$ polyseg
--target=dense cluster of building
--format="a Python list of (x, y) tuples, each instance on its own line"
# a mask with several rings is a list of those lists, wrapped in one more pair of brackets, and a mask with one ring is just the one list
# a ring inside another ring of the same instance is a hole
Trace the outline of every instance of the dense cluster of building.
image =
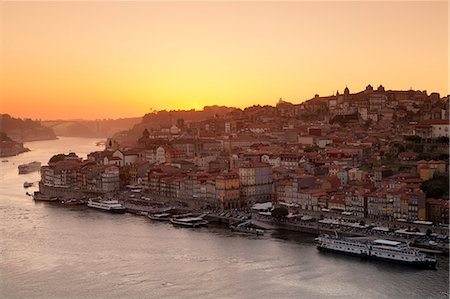
[(42, 168), (42, 184), (52, 187), (107, 193), (120, 191), (130, 186), (139, 187), (152, 198), (162, 197), (213, 208), (231, 209), (247, 207), (257, 202), (285, 202), (303, 210), (318, 211), (329, 209), (351, 212), (357, 218), (423, 220), (448, 223), (448, 198), (428, 198), (422, 188), (422, 183), (438, 176), (447, 174), (449, 125), (448, 114), (448, 97), (442, 99), (436, 92), (429, 95), (424, 91), (387, 91), (381, 86), (375, 90), (369, 85), (364, 91), (351, 95), (347, 87), (343, 93), (328, 97), (317, 97), (297, 105), (280, 100), (276, 107), (256, 106), (195, 122), (176, 121), (169, 126), (150, 124), (144, 129), (140, 138), (133, 141), (117, 138), (108, 138), (105, 150), (91, 153), (84, 162), (74, 154), (59, 155)]

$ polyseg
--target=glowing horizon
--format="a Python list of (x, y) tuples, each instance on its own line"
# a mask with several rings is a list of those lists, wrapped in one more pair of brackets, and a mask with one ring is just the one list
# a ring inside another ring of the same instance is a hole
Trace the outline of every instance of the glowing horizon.
[(139, 117), (153, 110), (201, 109), (205, 106), (218, 105), (242, 108), (254, 105), (275, 105), (279, 98), (296, 104), (311, 98), (317, 93), (322, 96), (331, 95), (349, 86), (350, 92), (362, 91), (368, 83), (375, 87), (381, 84), (387, 89), (414, 89), (438, 92), (444, 97), (448, 92), (448, 2), (213, 2), (1, 2), (0, 9), (1, 57), (0, 61), (1, 91), (0, 112), (14, 116), (44, 119), (91, 119)]

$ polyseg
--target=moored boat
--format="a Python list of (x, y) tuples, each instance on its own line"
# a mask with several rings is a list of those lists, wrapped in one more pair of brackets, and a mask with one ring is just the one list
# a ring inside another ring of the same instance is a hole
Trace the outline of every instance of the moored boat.
[(116, 200), (109, 200), (90, 198), (87, 204), (88, 208), (89, 207), (109, 212), (116, 213), (125, 213), (125, 207), (124, 207)]
[(76, 199), (66, 199), (68, 200), (63, 200), (61, 203), (65, 205), (73, 206), (74, 205), (80, 205), (84, 204), (80, 201)]
[(51, 202), (56, 201), (59, 199), (56, 197), (51, 197), (47, 195), (45, 195), (39, 192), (40, 191), (35, 191), (33, 194), (33, 199), (36, 201), (46, 201)]
[(40, 170), (41, 164), (41, 162), (35, 161), (32, 162), (24, 164), (22, 164), (18, 166), (19, 174), (25, 174)]
[(235, 225), (231, 225), (229, 226), (232, 231), (246, 233), (251, 234), (255, 234), (256, 236), (260, 236), (264, 235), (264, 230), (251, 226), (251, 221), (245, 221), (245, 222)]
[(24, 182), (23, 186), (24, 188), (28, 188), (33, 186), (33, 183), (31, 182)]
[(159, 214), (149, 214), (148, 217), (149, 219), (159, 221), (170, 221), (171, 217), (171, 214), (167, 213), (161, 213)]
[(377, 259), (392, 262), (399, 263), (426, 268), (435, 268), (437, 263), (436, 259), (427, 256), (412, 248), (407, 244), (402, 242), (396, 241), (379, 239), (371, 241), (367, 241), (354, 239), (347, 239), (336, 236), (323, 235), (317, 238), (318, 243), (317, 248), (322, 251), (330, 251), (347, 254), (373, 259)]
[(207, 225), (209, 222), (207, 220), (203, 219), (203, 216), (198, 216), (200, 217), (194, 217), (176, 218), (172, 217), (170, 220), (171, 223), (175, 225), (185, 226), (188, 227), (197, 228), (203, 226), (207, 226)]

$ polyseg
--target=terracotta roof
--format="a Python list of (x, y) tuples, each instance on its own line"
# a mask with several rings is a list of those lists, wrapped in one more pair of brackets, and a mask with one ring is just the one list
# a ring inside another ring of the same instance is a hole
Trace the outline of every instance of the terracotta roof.
[(423, 126), (440, 125), (449, 125), (449, 120), (447, 119), (430, 119), (426, 120), (420, 120), (416, 126)]

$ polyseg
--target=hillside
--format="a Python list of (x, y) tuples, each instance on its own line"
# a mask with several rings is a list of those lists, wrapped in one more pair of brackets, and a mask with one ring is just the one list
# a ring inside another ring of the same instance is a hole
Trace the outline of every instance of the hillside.
[(29, 149), (24, 147), (23, 143), (14, 141), (8, 136), (4, 132), (0, 132), (0, 157), (5, 157), (14, 156), (21, 153), (29, 151)]
[(201, 110), (173, 110), (169, 111), (165, 110), (152, 112), (144, 115), (141, 122), (137, 123), (131, 128), (125, 132), (120, 132), (120, 134), (115, 134), (115, 138), (119, 140), (134, 140), (141, 136), (142, 132), (145, 128), (149, 129), (153, 128), (157, 129), (164, 128), (169, 128), (173, 125), (178, 125), (178, 122), (182, 121), (184, 123), (198, 122), (219, 116), (224, 116), (240, 110), (236, 108), (223, 106), (206, 106)]
[(26, 119), (14, 118), (7, 114), (0, 114), (0, 130), (13, 140), (17, 142), (23, 142), (43, 140), (47, 140), (56, 139), (56, 135), (52, 129), (44, 126), (38, 121), (34, 121), (30, 119)]
[(42, 124), (47, 127), (53, 129), (57, 136), (74, 137), (87, 137), (104, 138), (109, 137), (118, 132), (130, 129), (136, 124), (140, 123), (142, 119), (140, 116), (135, 118), (110, 119), (96, 120), (61, 120), (43, 121)]

